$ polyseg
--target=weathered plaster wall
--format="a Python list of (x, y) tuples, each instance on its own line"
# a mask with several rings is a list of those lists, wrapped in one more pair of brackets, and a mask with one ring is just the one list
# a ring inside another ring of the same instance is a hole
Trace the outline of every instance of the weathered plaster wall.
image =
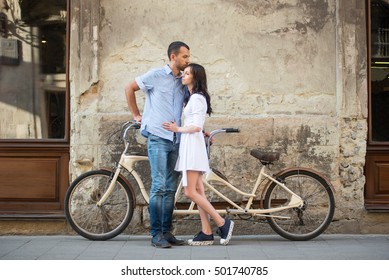
[[(91, 1), (73, 1), (71, 31), (71, 105), (72, 109), (71, 152), (71, 174), (72, 178), (87, 170), (111, 164), (105, 145), (108, 136), (123, 121), (132, 119), (124, 98), (124, 86), (151, 67), (159, 67), (167, 62), (166, 48), (174, 40), (184, 40), (191, 48), (191, 61), (203, 64), (207, 70), (214, 113), (207, 121), (207, 130), (220, 127), (240, 127), (241, 133), (226, 137), (220, 136), (213, 147), (213, 165), (225, 173), (231, 181), (244, 189), (255, 181), (258, 169), (256, 160), (248, 155), (251, 148), (257, 147), (282, 152), (281, 160), (273, 167), (274, 171), (283, 168), (298, 165), (314, 168), (327, 175), (336, 189), (337, 209), (335, 219), (327, 232), (366, 232), (364, 224), (379, 222), (372, 232), (382, 232), (383, 216), (366, 214), (363, 207), (364, 163), (366, 140), (366, 60), (363, 1), (305, 0), (258, 1), (250, 0), (196, 0), (183, 2), (147, 0), (137, 1), (115, 0), (115, 4), (107, 0)], [(129, 233), (148, 233), (148, 212), (140, 199)], [(176, 230), (181, 233), (193, 233), (199, 222), (177, 221)], [(242, 233), (267, 232), (270, 228), (242, 222), (239, 228)], [(143, 94), (138, 93), (138, 103), (143, 107)], [(144, 144), (144, 140), (138, 136), (139, 143)]]

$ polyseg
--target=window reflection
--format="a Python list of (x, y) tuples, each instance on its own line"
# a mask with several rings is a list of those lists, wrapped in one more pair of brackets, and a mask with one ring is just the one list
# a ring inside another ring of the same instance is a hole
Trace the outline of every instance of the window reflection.
[(370, 109), (372, 137), (372, 141), (384, 142), (389, 141), (389, 110), (388, 112), (389, 104), (389, 1), (373, 0), (371, 2), (371, 67), (371, 100)]
[(5, 116), (0, 119), (0, 139), (30, 139), (65, 138), (66, 80), (66, 0), (43, 0), (27, 1), (14, 1), (0, 1), (0, 13), (7, 18), (7, 23), (0, 34), (0, 115)]

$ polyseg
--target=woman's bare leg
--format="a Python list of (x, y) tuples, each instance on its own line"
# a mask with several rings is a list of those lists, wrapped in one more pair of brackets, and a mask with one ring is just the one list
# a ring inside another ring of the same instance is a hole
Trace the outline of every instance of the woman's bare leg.
[(201, 221), (202, 232), (208, 235), (212, 234), (212, 229), (210, 221), (210, 217), (201, 207), (197, 206), (198, 208)]
[[(202, 229), (203, 233), (207, 234), (208, 235), (212, 234), (212, 229), (210, 221), (210, 217), (209, 214), (204, 211), (201, 207), (197, 205), (198, 208), (201, 221)], [(201, 189), (200, 183), (202, 186), (202, 178), (201, 173), (199, 177), (198, 176), (198, 181), (196, 187), (197, 192), (201, 194), (203, 197), (207, 199), (206, 195), (205, 194), (203, 186)]]
[[(208, 215), (210, 215), (215, 222), (218, 227), (222, 226), (224, 224), (224, 220), (215, 209), (208, 200), (205, 195), (204, 188), (202, 181), (202, 173), (198, 171), (187, 171), (187, 177), (188, 185), (185, 189), (185, 195), (189, 198), (196, 203), (199, 209), (202, 226), (203, 230), (210, 231), (212, 232), (211, 227), (209, 221)], [(205, 232), (203, 233), (210, 234)]]

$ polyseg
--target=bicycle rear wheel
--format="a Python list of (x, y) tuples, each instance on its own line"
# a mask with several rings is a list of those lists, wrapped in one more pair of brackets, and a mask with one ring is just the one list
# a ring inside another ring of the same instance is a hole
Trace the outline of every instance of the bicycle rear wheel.
[[(294, 241), (304, 241), (309, 240), (318, 236), (327, 229), (332, 220), (335, 209), (335, 202), (332, 190), (327, 181), (317, 174), (306, 170), (295, 169), (287, 172), (279, 176), (278, 180), (282, 182), (292, 191), (304, 200), (304, 205), (300, 208), (291, 208), (274, 213), (273, 215), (290, 217), (287, 219), (283, 219), (271, 217), (267, 217), (267, 221), (273, 230), (284, 238)], [(291, 195), (280, 186), (273, 182), (266, 191), (264, 205), (266, 209), (284, 206), (289, 203)]]
[(124, 180), (119, 177), (113, 191), (104, 203), (98, 208), (97, 203), (108, 188), (112, 178), (112, 172), (105, 170), (94, 170), (81, 175), (72, 183), (67, 191), (65, 198), (65, 212), (67, 220), (71, 226), (77, 233), (86, 238), (92, 240), (106, 240), (114, 237), (123, 232), (132, 219), (134, 204), (133, 197), (130, 188)]

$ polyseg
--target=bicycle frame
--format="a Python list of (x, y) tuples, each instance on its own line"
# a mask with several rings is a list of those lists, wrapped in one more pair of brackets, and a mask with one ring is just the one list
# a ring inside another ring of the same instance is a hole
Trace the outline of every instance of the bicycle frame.
[[(225, 180), (212, 171), (209, 172), (203, 175), (203, 183), (205, 187), (215, 193), (219, 197), (230, 204), (233, 208), (233, 209), (216, 210), (222, 214), (248, 214), (254, 216), (271, 216), (268, 214), (291, 208), (302, 207), (303, 205), (303, 200), (297, 195), (290, 190), (282, 183), (276, 180), (265, 172), (266, 168), (264, 165), (260, 172), (255, 184), (250, 193), (242, 191)], [(273, 182), (274, 182), (291, 194), (291, 199), (287, 206), (265, 209), (250, 209), (253, 204), (254, 198), (259, 197), (256, 193), (264, 179), (265, 178)], [(210, 182), (217, 181), (227, 187), (231, 190), (243, 196), (249, 197), (248, 201), (244, 207), (240, 206), (231, 200), (226, 196), (215, 188)], [(198, 214), (198, 210), (193, 209), (196, 203), (192, 202), (187, 210), (175, 210), (174, 214)], [(180, 184), (177, 191), (176, 198), (179, 194), (181, 192), (182, 184)], [(273, 217), (287, 219), (290, 217), (270, 215)]]
[[(225, 180), (212, 171), (208, 172), (203, 175), (203, 182), (204, 186), (233, 207), (233, 209), (228, 209), (216, 210), (221, 214), (248, 214), (254, 216), (270, 216), (283, 219), (287, 219), (290, 217), (269, 215), (275, 212), (291, 208), (302, 207), (303, 205), (303, 200), (297, 195), (287, 188), (283, 183), (276, 180), (265, 172), (267, 166), (263, 166), (260, 171), (259, 175), (253, 188), (250, 193), (242, 191)], [(282, 207), (263, 209), (251, 209), (254, 200), (257, 196), (257, 191), (266, 178), (270, 181), (264, 187), (268, 186), (270, 182), (274, 182), (291, 194), (291, 198), (288, 204)], [(96, 205), (101, 206), (111, 193), (114, 188), (117, 179), (124, 168), (130, 172), (136, 181), (139, 187), (141, 193), (146, 202), (149, 203), (149, 195), (145, 187), (141, 178), (134, 168), (136, 163), (140, 161), (148, 161), (148, 157), (140, 155), (127, 155), (126, 152), (129, 147), (129, 143), (127, 141), (125, 149), (121, 157), (109, 187), (100, 200)], [(248, 201), (243, 208), (231, 200), (225, 195), (219, 191), (209, 182), (216, 181), (226, 186), (231, 190), (243, 196), (249, 197)], [(195, 214), (199, 214), (199, 211), (195, 209), (195, 203), (191, 202), (188, 209), (175, 209), (174, 214), (182, 215)], [(182, 183), (180, 183), (177, 190), (175, 199), (176, 203), (182, 192)]]
[(130, 172), (135, 179), (138, 185), (142, 195), (146, 202), (149, 203), (149, 195), (147, 192), (142, 180), (139, 175), (134, 168), (136, 162), (143, 161), (147, 161), (149, 160), (147, 156), (135, 155), (126, 155), (126, 151), (127, 151), (130, 143), (126, 142), (125, 150), (122, 154), (116, 170), (111, 181), (109, 186), (107, 190), (101, 198), (97, 203), (97, 206), (101, 206), (109, 196), (113, 190), (115, 186), (116, 181), (124, 167), (128, 172)]

